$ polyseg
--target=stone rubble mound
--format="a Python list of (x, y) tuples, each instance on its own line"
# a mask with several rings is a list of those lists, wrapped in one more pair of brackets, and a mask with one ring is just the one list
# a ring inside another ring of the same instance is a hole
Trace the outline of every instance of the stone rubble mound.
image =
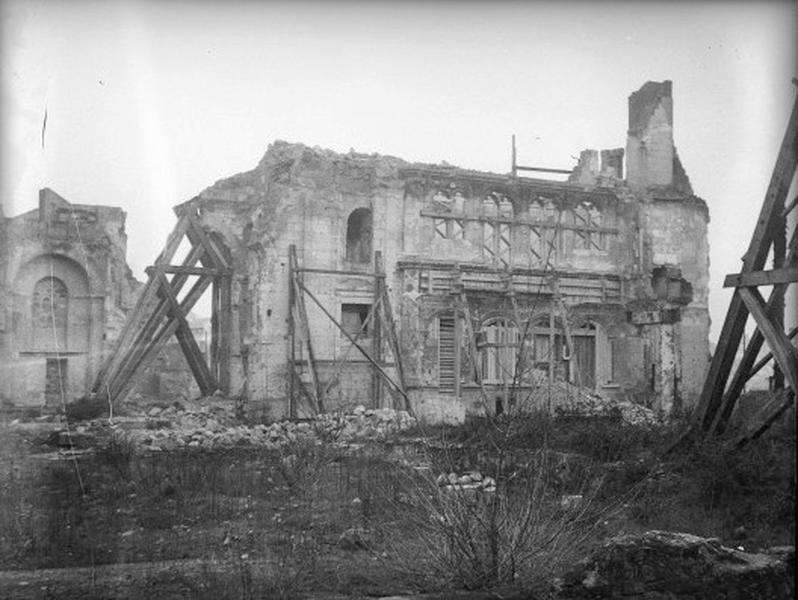
[(588, 389), (565, 382), (559, 381), (550, 383), (546, 382), (542, 384), (532, 392), (532, 398), (536, 407), (546, 407), (554, 416), (569, 417), (605, 417), (609, 418), (618, 417), (623, 421), (631, 425), (652, 425), (659, 424), (660, 420), (655, 411), (627, 400), (619, 400), (606, 398)]
[(743, 599), (756, 598), (764, 600), (793, 598), (795, 590), (795, 558), (794, 547), (773, 548), (762, 553), (754, 554), (722, 546), (717, 539), (699, 537), (691, 534), (660, 531), (649, 531), (644, 533), (622, 535), (609, 539), (589, 557), (567, 573), (561, 582), (560, 598), (572, 600), (579, 598), (643, 598), (657, 600), (711, 598)]
[(448, 491), (478, 490), (491, 493), (496, 491), (496, 482), (492, 477), (484, 476), (478, 471), (470, 471), (459, 475), (453, 472), (446, 474), (441, 474), (437, 477), (436, 482), (440, 489)]
[(173, 406), (165, 409), (153, 408), (149, 409), (143, 428), (119, 428), (116, 433), (143, 450), (154, 452), (181, 448), (202, 449), (221, 449), (242, 446), (257, 446), (275, 449), (300, 441), (315, 443), (326, 441), (344, 443), (382, 440), (415, 426), (417, 420), (406, 412), (388, 408), (368, 409), (362, 406), (356, 407), (352, 413), (325, 413), (305, 421), (284, 421), (267, 424), (245, 425), (236, 419), (230, 407), (211, 403), (187, 409), (183, 406)]

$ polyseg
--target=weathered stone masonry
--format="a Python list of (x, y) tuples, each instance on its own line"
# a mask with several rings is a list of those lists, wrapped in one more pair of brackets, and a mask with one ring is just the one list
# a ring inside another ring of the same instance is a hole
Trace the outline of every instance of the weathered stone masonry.
[(135, 301), (136, 283), (125, 260), (126, 245), (125, 214), (120, 208), (69, 203), (53, 191), (45, 188), (39, 192), (39, 208), (12, 218), (0, 218), (0, 303), (0, 398), (14, 406), (62, 408), (62, 403), (85, 393), (126, 317), (126, 311)]
[[(541, 394), (531, 393), (540, 382), (568, 380), (606, 395), (630, 397), (668, 412), (693, 401), (699, 393), (709, 356), (707, 207), (693, 192), (674, 148), (671, 84), (649, 82), (631, 96), (625, 175), (622, 149), (586, 150), (566, 183), (405, 162), (394, 157), (335, 152), (275, 141), (255, 169), (218, 182), (184, 205), (197, 211), (202, 226), (224, 240), (233, 258), (233, 321), (230, 390), (278, 418), (289, 410), (289, 247), (294, 245), (300, 266), (350, 272), (346, 275), (304, 273), (304, 283), (348, 332), (360, 331), (364, 347), (373, 344), (373, 322), (368, 322), (369, 308), (375, 303), (375, 278), (351, 273), (374, 273), (374, 252), (380, 252), (401, 347), (408, 394), (420, 414), (476, 412), (507, 407), (513, 387), (524, 392), (513, 396), (533, 403)], [(317, 306), (307, 303), (308, 320), (326, 408), (389, 402), (389, 394), (375, 395), (372, 368)], [(308, 383), (308, 361), (299, 347), (295, 356)], [(392, 360), (385, 358), (384, 370), (394, 374)]]

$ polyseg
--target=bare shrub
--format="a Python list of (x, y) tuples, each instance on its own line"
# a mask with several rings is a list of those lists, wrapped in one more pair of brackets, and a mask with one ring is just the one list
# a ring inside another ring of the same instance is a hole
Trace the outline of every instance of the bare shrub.
[(559, 496), (549, 488), (544, 462), (546, 457), (541, 456), (537, 465), (527, 474), (500, 479), (495, 492), (487, 492), (481, 489), (459, 489), (455, 486), (440, 485), (431, 474), (406, 474), (404, 510), (398, 511), (396, 520), (384, 525), (382, 532), (388, 552), (388, 563), (409, 581), (430, 588), (454, 587), (468, 589), (479, 589), (510, 584), (543, 592), (563, 569), (571, 565), (587, 551), (600, 511), (594, 509), (592, 500), (595, 490), (586, 490), (579, 500), (564, 507)]

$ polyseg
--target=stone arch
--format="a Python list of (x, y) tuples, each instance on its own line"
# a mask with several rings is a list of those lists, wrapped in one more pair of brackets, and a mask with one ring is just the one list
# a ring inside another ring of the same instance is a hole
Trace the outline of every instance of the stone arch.
[[(22, 352), (89, 352), (91, 302), (91, 287), (88, 273), (78, 262), (71, 258), (60, 254), (43, 254), (33, 258), (21, 266), (14, 279), (13, 298), (15, 350)], [(55, 309), (56, 325), (53, 329), (53, 312), (49, 309)], [(50, 324), (45, 328), (44, 322), (49, 312)]]

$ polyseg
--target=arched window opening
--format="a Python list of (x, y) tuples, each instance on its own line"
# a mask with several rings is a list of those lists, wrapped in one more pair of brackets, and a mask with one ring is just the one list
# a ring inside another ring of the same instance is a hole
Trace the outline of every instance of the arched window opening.
[(372, 214), (370, 209), (366, 208), (358, 208), (351, 213), (347, 222), (346, 247), (346, 260), (351, 262), (366, 263), (370, 262), (372, 251)]
[(66, 351), (68, 324), (68, 292), (66, 286), (60, 279), (53, 277), (44, 277), (35, 284), (31, 300), (31, 323), (34, 348), (40, 351)]

